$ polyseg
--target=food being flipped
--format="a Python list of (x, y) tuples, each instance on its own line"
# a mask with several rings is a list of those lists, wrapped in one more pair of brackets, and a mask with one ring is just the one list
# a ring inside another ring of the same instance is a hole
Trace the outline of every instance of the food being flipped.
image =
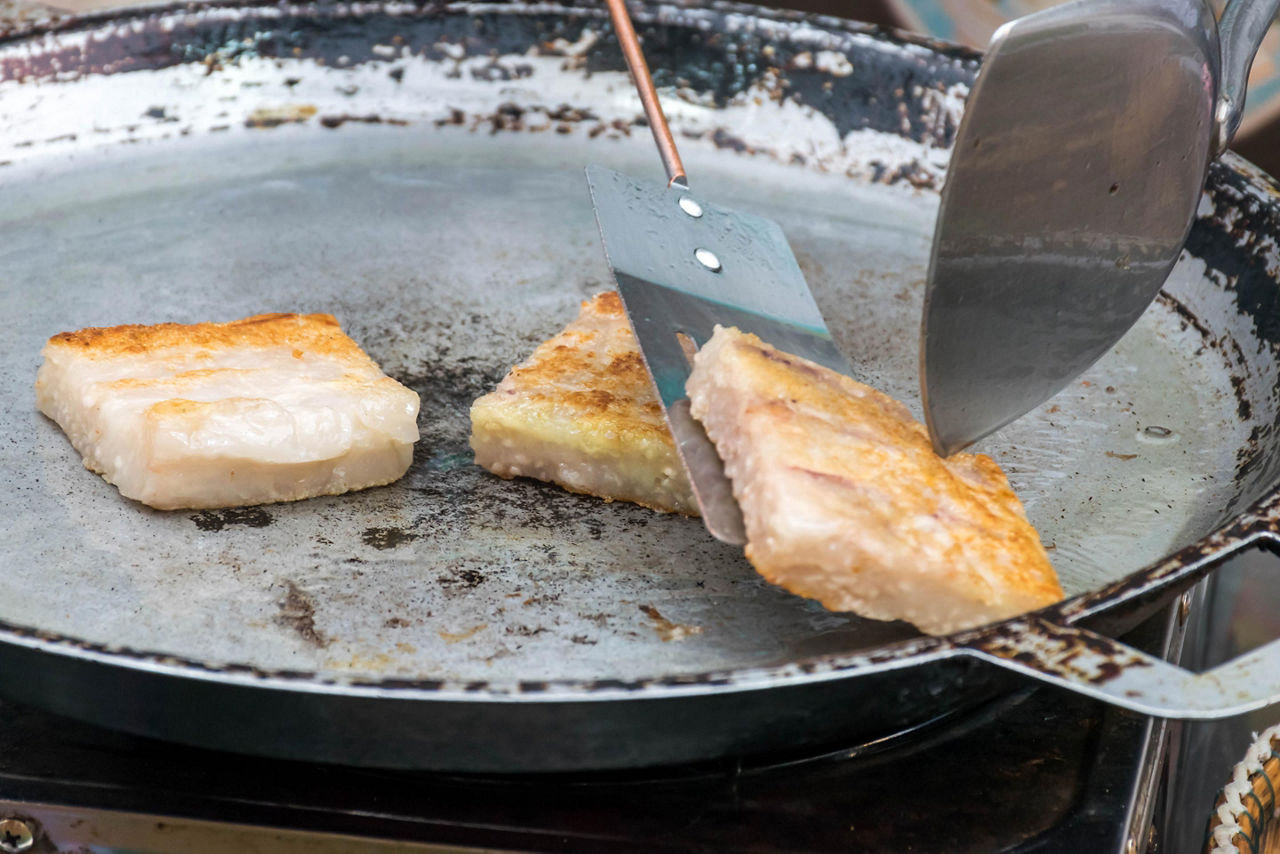
[(476, 400), (471, 410), (471, 443), (478, 464), (503, 478), (522, 476), (553, 482), (571, 491), (633, 502), (658, 510), (697, 514), (697, 506), (635, 338), (617, 292), (605, 292), (582, 303), (579, 316), (560, 333), (538, 347), (528, 360), (513, 368), (494, 391)]
[(100, 474), (126, 497), (160, 509), (233, 507), (338, 494), (394, 482), (407, 471), (417, 439), (418, 395), (387, 376), (341, 329), (332, 315), (263, 314), (227, 323), (132, 325), (66, 332), (49, 338), (35, 384), (38, 408), (61, 427), (90, 470)]
[(984, 455), (962, 453), (943, 459), (934, 453), (926, 431), (900, 402), (832, 370), (779, 351), (750, 334), (721, 327), (698, 353), (687, 385), (693, 416), (701, 422), (722, 458), (746, 523), (748, 559), (764, 577), (794, 593), (816, 599), (828, 608), (882, 620), (905, 619), (929, 634), (943, 634), (1013, 616), (1060, 600), (1064, 594), (1037, 535), (998, 464)]
[[(1046, 553), (999, 466), (985, 455), (935, 456), (926, 431), (900, 402), (845, 376), (776, 349), (738, 330), (720, 328), (697, 356), (687, 387), (693, 410), (722, 456), (747, 525), (747, 559), (770, 581), (831, 608), (881, 620), (906, 619), (927, 633), (943, 634), (1020, 614), (1055, 602), (1064, 595)], [(584, 302), (578, 318), (508, 374), (495, 391), (478, 399), (472, 409), (472, 444), (478, 464), (503, 477), (527, 476), (554, 482), (572, 491), (693, 514), (698, 510), (618, 294), (609, 292)]]

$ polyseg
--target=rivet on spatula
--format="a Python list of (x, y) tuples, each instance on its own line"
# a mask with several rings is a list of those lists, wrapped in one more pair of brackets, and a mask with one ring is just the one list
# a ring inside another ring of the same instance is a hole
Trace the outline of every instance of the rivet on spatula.
[(712, 251), (701, 248), (697, 248), (694, 253), (695, 257), (704, 267), (713, 272), (721, 272), (722, 266), (718, 258)]

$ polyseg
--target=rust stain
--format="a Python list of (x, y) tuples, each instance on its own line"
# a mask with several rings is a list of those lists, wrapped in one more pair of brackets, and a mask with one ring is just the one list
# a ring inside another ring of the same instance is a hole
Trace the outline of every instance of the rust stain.
[(1123, 454), (1110, 451), (1106, 451), (1105, 456), (1115, 459), (1128, 461), (1137, 458), (1138, 454)]
[(1008, 660), (1020, 662), (1043, 672), (1097, 685), (1111, 681), (1128, 669), (1150, 667), (1150, 663), (1109, 639), (1075, 631), (1040, 619), (1029, 619), (1025, 623), (1016, 622), (998, 627), (988, 635), (968, 645)]
[(639, 610), (651, 619), (654, 628), (661, 640), (665, 642), (681, 641), (691, 636), (703, 633), (703, 628), (699, 626), (676, 624), (665, 617), (652, 605), (641, 605)]
[(481, 624), (458, 633), (453, 633), (441, 631), (437, 634), (447, 643), (452, 644), (467, 640), (474, 636), (481, 631), (487, 628), (487, 624)]

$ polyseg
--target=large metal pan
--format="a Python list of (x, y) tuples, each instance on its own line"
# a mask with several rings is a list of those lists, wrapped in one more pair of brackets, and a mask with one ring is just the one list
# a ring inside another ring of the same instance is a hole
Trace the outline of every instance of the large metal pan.
[[(1142, 658), (1093, 632), (1119, 632), (1238, 548), (1276, 543), (1280, 206), (1273, 183), (1236, 158), (1215, 166), (1191, 243), (1158, 304), (1082, 382), (984, 445), (1010, 471), (1071, 598), (1034, 616), (943, 639), (831, 612), (762, 583), (738, 553), (708, 538), (699, 522), (491, 477), (470, 464), (467, 405), (608, 282), (580, 169), (591, 160), (636, 174), (658, 170), (603, 9), (593, 4), (396, 4), (271, 4), (162, 9), (73, 21), (0, 43), (0, 385), (0, 468), (5, 486), (0, 531), (0, 691), (107, 726), (224, 749), (361, 764), (504, 771), (634, 766), (870, 738), (960, 708), (1011, 682), (1010, 668), (1160, 715), (1216, 715), (1274, 700), (1274, 690), (1247, 693), (1240, 670), (1200, 679)], [(642, 37), (702, 194), (782, 223), (836, 336), (864, 379), (919, 408), (915, 345), (932, 222), (952, 136), (978, 57), (832, 20), (781, 16), (742, 6), (637, 8)], [(349, 496), (225, 512), (150, 512), (83, 470), (59, 430), (34, 411), (32, 383), (45, 337), (84, 325), (229, 318), (268, 310), (333, 311), (382, 366), (423, 395), (422, 436), (411, 472), (398, 485)]]

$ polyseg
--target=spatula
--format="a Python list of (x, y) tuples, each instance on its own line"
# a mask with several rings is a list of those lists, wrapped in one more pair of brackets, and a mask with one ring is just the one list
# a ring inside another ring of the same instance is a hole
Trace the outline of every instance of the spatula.
[(1210, 161), (1224, 151), (1240, 122), (1249, 67), (1280, 0), (1230, 0), (1218, 26), (1202, 0), (1079, 0), (1010, 22), (994, 34), (958, 129), (938, 216), (925, 299), (921, 341), (921, 373), (927, 423), (937, 452), (949, 455), (1014, 420), (1058, 392), (1112, 347), (1153, 301), (1177, 259), (1193, 222)]
[(848, 374), (850, 365), (837, 350), (782, 230), (771, 220), (721, 207), (692, 191), (623, 0), (607, 0), (612, 20), (667, 173), (669, 184), (646, 183), (593, 164), (587, 168), (587, 177), (606, 254), (709, 533), (726, 543), (745, 544), (742, 516), (716, 450), (690, 412), (684, 385), (690, 372), (689, 349), (706, 343), (718, 323), (753, 333), (778, 348)]

